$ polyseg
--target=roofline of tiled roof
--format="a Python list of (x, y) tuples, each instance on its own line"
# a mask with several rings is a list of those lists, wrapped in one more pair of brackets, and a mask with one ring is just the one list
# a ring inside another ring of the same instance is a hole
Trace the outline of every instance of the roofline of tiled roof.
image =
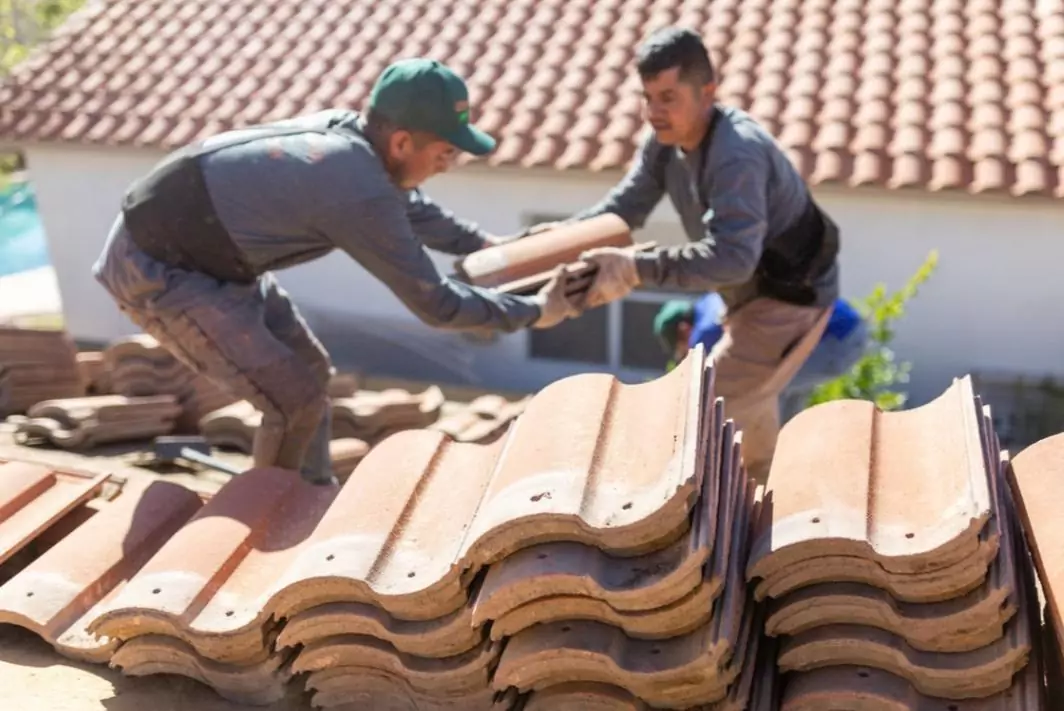
[[(861, 195), (915, 199), (921, 201), (935, 201), (948, 200), (962, 202), (978, 199), (982, 202), (992, 201), (997, 204), (1015, 204), (1017, 200), (1037, 203), (1060, 204), (1061, 198), (1041, 193), (1031, 193), (1017, 196), (1001, 190), (977, 192), (954, 188), (933, 189), (923, 185), (891, 187), (876, 183), (853, 185), (838, 181), (811, 183), (812, 190), (822, 193), (844, 195)], [(478, 172), (497, 172), (528, 175), (533, 174), (545, 177), (562, 174), (567, 177), (591, 180), (600, 178), (619, 179), (625, 172), (617, 169), (595, 170), (587, 168), (560, 169), (548, 166), (490, 165), (483, 160), (467, 161), (458, 167), (455, 171), (470, 170)], [(6, 141), (0, 137), (0, 151), (5, 151), (44, 148), (90, 152), (113, 151), (127, 153), (149, 152), (161, 156), (169, 149), (159, 146), (55, 141)], [(32, 177), (33, 167), (30, 163), (29, 172)]]

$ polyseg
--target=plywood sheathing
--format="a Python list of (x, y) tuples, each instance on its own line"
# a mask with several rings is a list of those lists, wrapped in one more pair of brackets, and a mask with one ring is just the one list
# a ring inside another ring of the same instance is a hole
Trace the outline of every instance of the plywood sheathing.
[(535, 396), (506, 438), (490, 445), (462, 445), (437, 432), (408, 430), (383, 441), (357, 468), (341, 491), (307, 485), (283, 471), (254, 470), (232, 480), (144, 566), (90, 627), (94, 632), (121, 639), (163, 633), (186, 641), (203, 657), (234, 664), (261, 651), (268, 623), (334, 601), (374, 604), (399, 620), (435, 620), (468, 604), (467, 585), (476, 571), (526, 546), (558, 540), (578, 540), (635, 556), (664, 546), (681, 537), (701, 483), (702, 399), (707, 376), (700, 350), (672, 373), (652, 383), (626, 386), (605, 375), (581, 375), (554, 384)]
[(922, 602), (948, 599), (979, 586), (999, 541), (980, 537), (991, 514), (991, 498), (980, 433), (981, 427), (969, 378), (956, 381), (943, 395), (927, 405), (909, 411), (883, 413), (866, 401), (832, 401), (797, 415), (782, 431), (768, 481), (766, 500), (747, 571), (748, 579), (764, 578), (757, 590), (757, 597), (778, 596), (802, 586), (835, 579), (877, 585), (904, 599)]
[(39, 402), (30, 408), (27, 416), (11, 416), (8, 421), (15, 424), (15, 439), (22, 444), (49, 444), (68, 450), (86, 450), (105, 444), (152, 438), (172, 432), (183, 409), (174, 395), (165, 395), (142, 397), (127, 397), (119, 395), (104, 395)]
[(175, 484), (156, 481), (145, 486), (124, 488), (117, 498), (0, 587), (0, 622), (19, 625), (36, 633), (66, 656), (92, 662), (106, 662), (117, 647), (117, 641), (88, 634), (86, 624), (95, 618), (101, 607), (200, 507), (202, 501), (194, 492)]
[(45, 400), (76, 397), (86, 395), (86, 385), (77, 362), (77, 349), (69, 334), (61, 330), (39, 330), (0, 325), (0, 416), (26, 412), (32, 405)]

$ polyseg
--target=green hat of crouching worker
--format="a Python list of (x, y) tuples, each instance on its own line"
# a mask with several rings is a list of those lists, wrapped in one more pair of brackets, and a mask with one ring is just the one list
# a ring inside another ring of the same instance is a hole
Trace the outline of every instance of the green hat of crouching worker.
[(663, 305), (654, 319), (653, 328), (654, 334), (660, 341), (667, 352), (672, 353), (675, 349), (677, 344), (679, 324), (691, 318), (693, 311), (693, 306), (690, 302), (682, 300), (670, 300)]
[(496, 141), (490, 136), (469, 123), (470, 107), (468, 87), (461, 77), (439, 61), (426, 58), (397, 60), (383, 71), (372, 90), (369, 101), (369, 108), (404, 129), (420, 131), (435, 135), (463, 151), (479, 156), (486, 155), (495, 149)]

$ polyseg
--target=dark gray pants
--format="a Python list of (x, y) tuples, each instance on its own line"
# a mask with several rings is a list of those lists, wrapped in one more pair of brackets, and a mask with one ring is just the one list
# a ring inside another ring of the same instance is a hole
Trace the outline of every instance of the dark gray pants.
[(298, 471), (308, 481), (327, 482), (332, 476), (329, 449), (331, 422), (327, 385), (333, 370), (328, 353), (312, 332), (274, 276), (268, 272), (254, 284), (220, 283), (192, 303), (183, 303), (181, 307), (151, 307), (143, 309), (122, 306), (123, 313), (182, 362), (255, 405), (264, 415), (255, 437), (252, 456), (256, 467), (275, 466)]

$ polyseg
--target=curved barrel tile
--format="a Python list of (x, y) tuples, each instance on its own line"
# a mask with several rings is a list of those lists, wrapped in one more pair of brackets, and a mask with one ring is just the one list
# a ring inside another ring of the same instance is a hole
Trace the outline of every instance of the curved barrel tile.
[(284, 656), (279, 654), (266, 655), (254, 662), (239, 666), (228, 665), (202, 658), (187, 644), (171, 637), (156, 635), (145, 635), (125, 643), (112, 655), (111, 666), (130, 676), (144, 676), (162, 674), (170, 674), (188, 677), (210, 686), (222, 697), (241, 704), (268, 705), (284, 698), (290, 673), (286, 666)]
[(1056, 636), (1058, 649), (1064, 645), (1064, 522), (1064, 434), (1058, 434), (1033, 444), (1014, 457), (1007, 473), (1017, 510), (1046, 601), (1048, 625)]
[(944, 568), (969, 558), (979, 546), (979, 535), (992, 513), (987, 467), (983, 454), (983, 424), (969, 378), (959, 379), (935, 401), (913, 410), (883, 413), (866, 401), (834, 401), (802, 412), (782, 429), (767, 486), (766, 503), (747, 571), (748, 578), (764, 578), (803, 561), (827, 555), (872, 559), (889, 573), (920, 574)]
[(1008, 689), (984, 698), (957, 700), (945, 704), (943, 699), (924, 695), (905, 679), (880, 669), (850, 665), (836, 666), (790, 675), (779, 711), (819, 711), (830, 708), (844, 708), (854, 711), (1001, 711), (1041, 711), (1043, 707), (1041, 683), (1037, 664), (1031, 662), (1015, 679)]
[[(148, 634), (174, 635), (196, 646), (201, 640), (188, 629), (203, 613), (211, 617), (221, 606), (223, 618), (250, 617), (253, 623), (228, 626), (220, 632), (221, 640), (209, 639), (198, 651), (219, 661), (236, 661), (264, 647), (262, 624), (267, 620), (259, 598), (266, 580), (274, 580), (276, 558), (285, 559), (299, 540), (277, 543), (269, 550), (270, 538), (292, 532), (298, 540), (307, 537), (294, 522), (308, 513), (306, 494), (320, 496), (334, 493), (329, 488), (304, 485), (293, 473), (278, 469), (260, 469), (246, 472), (228, 483), (180, 530), (143, 567), (88, 626), (92, 633), (124, 640)], [(237, 650), (210, 650), (212, 641), (214, 645), (232, 643)], [(286, 503), (293, 516), (280, 516)]]
[(134, 573), (182, 526), (200, 509), (201, 501), (195, 493), (179, 485), (157, 481), (137, 490), (127, 489), (117, 498), (0, 587), (0, 622), (19, 625), (38, 634), (65, 655), (94, 662), (106, 662), (118, 644), (117, 640), (96, 638), (85, 629), (85, 625), (96, 618), (96, 611), (107, 598), (117, 592)]
[(379, 607), (363, 603), (330, 603), (311, 608), (288, 619), (277, 640), (278, 647), (295, 647), (339, 635), (354, 635), (369, 636), (389, 643), (402, 653), (425, 658), (439, 658), (455, 656), (476, 647), (484, 637), (483, 630), (473, 624), (472, 603), (457, 611), (433, 620), (415, 621), (396, 620)]
[(577, 682), (557, 685), (529, 694), (521, 711), (652, 711), (651, 707), (634, 695), (620, 688), (605, 683), (581, 683)]
[(400, 619), (425, 620), (451, 613), (466, 603), (466, 581), (482, 567), (528, 546), (568, 540), (609, 549), (614, 555), (636, 555), (663, 548), (683, 534), (701, 482), (703, 450), (703, 399), (706, 374), (700, 349), (679, 368), (655, 382), (624, 386), (608, 375), (580, 375), (560, 381), (534, 396), (506, 437), (487, 445), (456, 444), (440, 432), (402, 431), (383, 442), (359, 465), (291, 569), (283, 575), (270, 606), (278, 617), (289, 617), (316, 604), (338, 601), (373, 602)]
[(398, 652), (395, 648), (382, 640), (348, 634), (311, 642), (299, 652), (292, 665), (293, 673), (310, 672), (307, 687), (319, 692), (338, 693), (357, 685), (359, 670), (370, 669), (389, 674), (406, 680), (412, 690), (431, 696), (457, 696), (477, 693), (490, 688), (492, 668), (498, 659), (502, 647), (499, 643), (486, 640), (473, 649), (452, 657), (437, 659), (422, 658)]

